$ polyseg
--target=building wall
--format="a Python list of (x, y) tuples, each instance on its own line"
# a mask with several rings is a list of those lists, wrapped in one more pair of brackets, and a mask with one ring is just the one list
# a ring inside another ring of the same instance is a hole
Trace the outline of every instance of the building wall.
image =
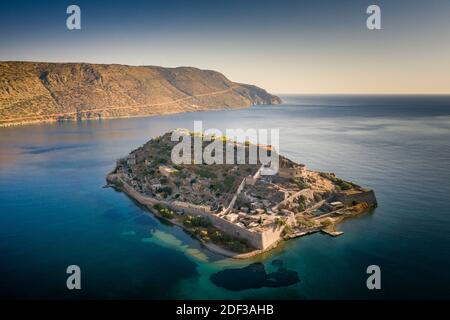
[(374, 191), (373, 190), (369, 190), (369, 191), (359, 193), (351, 194), (349, 195), (344, 192), (338, 193), (336, 195), (336, 200), (350, 206), (355, 202), (360, 203), (364, 202), (368, 203), (370, 207), (375, 207), (377, 206), (377, 202)]
[(281, 166), (278, 170), (278, 173), (280, 177), (287, 178), (292, 178), (303, 177), (305, 172), (305, 170), (303, 167), (289, 168), (282, 168)]
[[(261, 232), (251, 231), (245, 228), (243, 228), (223, 218), (216, 216), (205, 207), (195, 205), (184, 202), (176, 201), (170, 202), (162, 201), (149, 197), (143, 196), (119, 177), (116, 175), (109, 175), (107, 180), (112, 183), (114, 179), (120, 179), (123, 183), (122, 190), (138, 202), (149, 207), (150, 209), (157, 204), (161, 204), (166, 206), (175, 211), (182, 211), (186, 214), (197, 216), (201, 216), (207, 219), (217, 228), (223, 232), (232, 236), (246, 240), (251, 246), (257, 249), (264, 250), (280, 240), (283, 227), (275, 228), (277, 227), (269, 228)], [(243, 180), (244, 186), (245, 184), (245, 180)]]
[(251, 246), (257, 249), (265, 249), (280, 239), (279, 233), (277, 239), (277, 234), (269, 230), (262, 232), (255, 232), (239, 226), (225, 219), (212, 214), (208, 209), (198, 206), (183, 202), (173, 201), (175, 202), (165, 204), (173, 210), (183, 210), (187, 214), (197, 216), (201, 216), (209, 220), (216, 228), (229, 235), (246, 240)]

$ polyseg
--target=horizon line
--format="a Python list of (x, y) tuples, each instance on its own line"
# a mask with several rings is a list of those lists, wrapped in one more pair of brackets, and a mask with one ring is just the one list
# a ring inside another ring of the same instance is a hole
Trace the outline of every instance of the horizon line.
[[(328, 92), (324, 93), (316, 92), (274, 92), (260, 85), (256, 85), (259, 87), (274, 95), (313, 95), (317, 96), (320, 95), (327, 96), (325, 95), (334, 96), (340, 95), (355, 96), (365, 96), (369, 95), (378, 96), (427, 96), (445, 96), (450, 95), (450, 92), (367, 92), (363, 93), (353, 92)], [(80, 64), (103, 65), (114, 65), (136, 67), (151, 67), (174, 68), (193, 68), (206, 71), (215, 71), (221, 73), (233, 82), (240, 83), (230, 79), (225, 75), (226, 71), (219, 71), (215, 69), (184, 65), (172, 66), (166, 66), (150, 64), (134, 64), (114, 62), (109, 63), (103, 62), (70, 61), (49, 61), (27, 60), (0, 60), (0, 63), (37, 63), (60, 64)]]

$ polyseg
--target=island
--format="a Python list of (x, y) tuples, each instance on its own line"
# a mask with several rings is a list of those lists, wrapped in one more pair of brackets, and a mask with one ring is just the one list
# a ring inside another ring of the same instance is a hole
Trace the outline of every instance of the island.
[[(107, 176), (108, 185), (125, 193), (156, 216), (182, 228), (203, 243), (205, 247), (214, 252), (233, 258), (248, 258), (273, 249), (282, 241), (303, 236), (317, 232), (323, 232), (333, 237), (343, 234), (335, 227), (344, 220), (359, 215), (376, 207), (377, 201), (373, 190), (362, 187), (352, 182), (342, 180), (332, 173), (314, 171), (279, 154), (279, 168), (275, 175), (261, 175), (264, 165), (258, 160), (255, 165), (247, 161), (243, 164), (197, 164), (193, 161), (188, 164), (173, 164), (171, 154), (172, 150), (177, 143), (171, 140), (173, 131), (152, 139), (117, 162), (115, 167)], [(224, 149), (231, 144), (235, 150), (243, 149), (247, 157), (252, 146), (270, 153), (272, 149), (270, 145), (253, 145), (248, 141), (240, 143), (221, 136)], [(205, 148), (210, 138), (202, 142)], [(196, 135), (189, 131), (185, 134)]]

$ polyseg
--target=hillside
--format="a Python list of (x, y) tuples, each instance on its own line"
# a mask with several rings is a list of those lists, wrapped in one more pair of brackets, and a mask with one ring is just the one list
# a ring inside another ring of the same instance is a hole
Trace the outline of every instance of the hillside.
[(80, 63), (62, 63), (0, 62), (0, 126), (6, 126), (51, 121), (98, 119), (171, 114), (181, 112), (242, 108), (258, 104), (281, 104), (280, 99), (255, 86), (231, 82), (223, 75), (215, 71), (195, 69), (190, 67), (168, 68), (149, 66), (103, 65)]

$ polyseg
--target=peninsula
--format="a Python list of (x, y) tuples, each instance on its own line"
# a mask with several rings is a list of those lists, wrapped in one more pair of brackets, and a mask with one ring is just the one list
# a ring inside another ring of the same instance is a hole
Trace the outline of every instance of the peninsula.
[(68, 121), (161, 115), (185, 112), (243, 108), (258, 104), (280, 104), (281, 99), (256, 86), (232, 82), (219, 72), (188, 67), (166, 68), (155, 66), (136, 66), (76, 63), (0, 62), (0, 127), (5, 126), (45, 122)]
[[(205, 246), (216, 253), (235, 258), (246, 258), (272, 249), (281, 241), (321, 231), (333, 236), (337, 236), (343, 233), (336, 230), (336, 225), (345, 219), (356, 216), (377, 206), (374, 191), (340, 179), (333, 174), (308, 170), (305, 165), (296, 163), (279, 154), (279, 167), (276, 175), (261, 175), (264, 165), (259, 161), (255, 164), (216, 164), (174, 164), (171, 159), (171, 151), (175, 145), (171, 132), (154, 138), (122, 159), (118, 160), (115, 169), (107, 175), (108, 184), (125, 193), (159, 217), (181, 227), (201, 241)], [(238, 143), (225, 137), (221, 137), (224, 149), (231, 144), (235, 151), (244, 149), (247, 158), (251, 145), (266, 152), (272, 152), (271, 146), (263, 145), (254, 146), (250, 142)], [(195, 135), (185, 130), (185, 134)], [(203, 141), (205, 147), (209, 144)]]

